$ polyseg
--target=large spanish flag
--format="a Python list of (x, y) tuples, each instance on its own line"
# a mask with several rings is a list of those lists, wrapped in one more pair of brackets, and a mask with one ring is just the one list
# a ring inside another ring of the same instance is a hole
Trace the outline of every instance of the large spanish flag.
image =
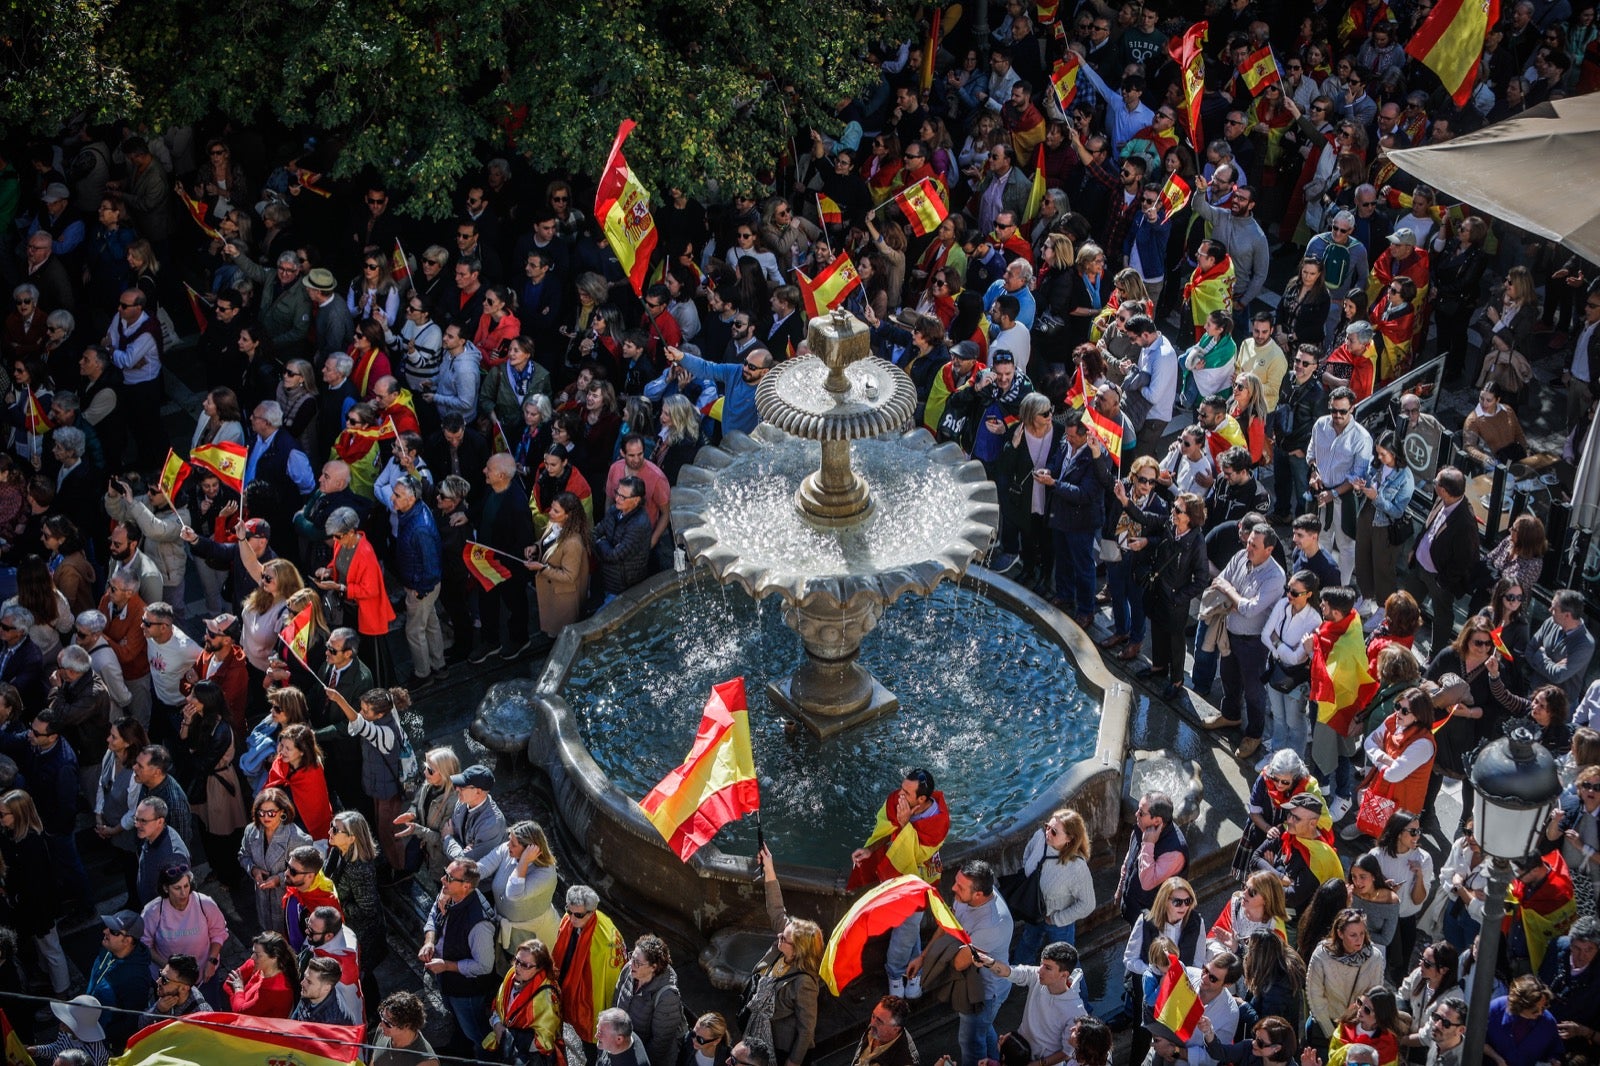
[(759, 812), (759, 788), (753, 763), (743, 677), (715, 685), (707, 702), (693, 746), (684, 762), (668, 774), (639, 804), (679, 858), (686, 862), (724, 826), (748, 813)]
[(853, 262), (847, 253), (842, 252), (813, 279), (797, 268), (795, 272), (798, 286), (801, 290), (807, 316), (812, 317), (823, 315), (839, 306), (850, 293), (861, 286), (861, 279)]
[(1185, 966), (1179, 956), (1169, 954), (1169, 962), (1155, 999), (1155, 1020), (1165, 1024), (1182, 1041), (1187, 1041), (1192, 1035), (1203, 1012), (1203, 1008), (1191, 983)]
[(1533, 970), (1538, 971), (1552, 941), (1567, 932), (1576, 916), (1576, 906), (1572, 876), (1561, 852), (1558, 848), (1544, 856), (1543, 861), (1548, 870), (1547, 878), (1535, 889), (1529, 891), (1520, 878), (1512, 883), (1507, 894), (1507, 914), (1502, 920), (1502, 930), (1509, 934), (1512, 918), (1520, 918)]
[(1434, 8), (1406, 45), (1406, 52), (1435, 72), (1459, 108), (1466, 106), (1472, 93), (1487, 31), (1499, 21), (1500, 0), (1436, 0)]
[(197, 1063), (294, 1063), (298, 1066), (329, 1066), (359, 1062), (364, 1026), (337, 1026), (220, 1012), (205, 1012), (159, 1021), (134, 1034), (123, 1055), (109, 1060), (115, 1066), (186, 1066)]
[(948, 209), (935, 184), (929, 177), (903, 191), (894, 198), (893, 203), (901, 210), (914, 234), (920, 237), (936, 232), (948, 214)]
[(927, 909), (940, 928), (963, 943), (970, 943), (970, 939), (935, 887), (915, 874), (906, 874), (881, 883), (860, 897), (831, 932), (822, 961), (820, 976), (835, 996), (862, 973), (862, 952), (869, 938), (891, 931), (915, 914)]
[(1310, 682), (1310, 698), (1315, 703), (1318, 721), (1342, 736), (1355, 716), (1363, 710), (1378, 686), (1369, 670), (1360, 617), (1352, 610), (1344, 620), (1323, 622), (1315, 634)]
[(636, 293), (642, 295), (658, 235), (649, 207), (649, 194), (630, 168), (622, 152), (623, 143), (636, 124), (632, 119), (625, 119), (620, 126), (600, 179), (595, 202), (595, 217), (600, 220), (608, 243), (626, 272)]
[(215, 442), (191, 450), (190, 462), (214, 473), (235, 492), (242, 492), (244, 474), (247, 466), (248, 450), (244, 445), (231, 442)]
[(1191, 26), (1182, 37), (1168, 41), (1168, 52), (1180, 68), (1184, 98), (1184, 113), (1191, 144), (1198, 147), (1204, 144), (1201, 122), (1201, 102), (1204, 78), (1204, 60), (1203, 49), (1209, 22), (1201, 21)]

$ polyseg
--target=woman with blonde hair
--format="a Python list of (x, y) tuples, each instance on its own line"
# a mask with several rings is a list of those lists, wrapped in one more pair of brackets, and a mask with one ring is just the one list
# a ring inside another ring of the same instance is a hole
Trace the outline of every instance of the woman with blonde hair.
[(826, 939), (819, 925), (812, 921), (787, 916), (771, 852), (763, 845), (759, 852), (769, 922), (778, 939), (755, 967), (756, 986), (746, 1006), (749, 1015), (745, 1035), (767, 1040), (787, 1066), (800, 1066), (814, 1045), (821, 967)]
[(1490, 381), (1497, 381), (1505, 390), (1507, 403), (1515, 408), (1528, 379), (1521, 374), (1514, 353), (1523, 357), (1522, 366), (1529, 361), (1539, 306), (1532, 275), (1527, 267), (1518, 265), (1508, 271), (1497, 301), (1492, 297), (1482, 310), (1482, 332), (1487, 334), (1482, 366), (1476, 380), (1480, 386)]
[(333, 815), (328, 836), (328, 849), (324, 871), (335, 888), (346, 925), (353, 931), (360, 949), (359, 956), (363, 996), (368, 1014), (374, 1014), (381, 997), (374, 970), (388, 955), (382, 907), (378, 893), (376, 869), (377, 846), (371, 827), (363, 815), (356, 811), (346, 810)]
[(731, 1056), (732, 1044), (727, 1021), (720, 1013), (708, 1012), (699, 1016), (684, 1036), (679, 1048), (676, 1066), (720, 1066)]
[(483, 885), (490, 886), (498, 919), (498, 943), (503, 950), (510, 951), (515, 944), (531, 936), (553, 944), (559, 931), (559, 917), (553, 903), (558, 874), (555, 858), (543, 829), (536, 821), (524, 820), (511, 826), (506, 840), (478, 861)]
[[(450, 778), (461, 771), (460, 759), (451, 747), (444, 746), (429, 750), (422, 759), (423, 782), (413, 796), (408, 808), (394, 819), (395, 836), (405, 842), (407, 858), (405, 869), (416, 869), (421, 884), (434, 885), (443, 876), (448, 863), (442, 841), (442, 830), (449, 818), (457, 798)], [(411, 842), (416, 841), (417, 853), (413, 856)]]
[(288, 616), (288, 600), (306, 585), (296, 566), (289, 560), (278, 558), (261, 561), (248, 537), (240, 536), (238, 542), (240, 563), (258, 585), (244, 599), (241, 609), (240, 646), (244, 653), (249, 673), (248, 717), (252, 719), (266, 711), (265, 689), (267, 674), (278, 651), (279, 635)]
[(1132, 662), (1140, 656), (1145, 634), (1144, 578), (1149, 574), (1154, 554), (1153, 547), (1167, 522), (1171, 508), (1159, 490), (1159, 464), (1153, 456), (1139, 455), (1131, 461), (1127, 478), (1112, 484), (1116, 501), (1114, 532), (1119, 558), (1107, 563), (1107, 590), (1111, 603), (1113, 635), (1100, 645), (1108, 651), (1121, 647), (1117, 657), (1124, 662)]
[(1227, 951), (1242, 955), (1247, 941), (1256, 932), (1271, 933), (1287, 943), (1287, 905), (1282, 883), (1276, 874), (1270, 871), (1256, 870), (1246, 878), (1244, 888), (1233, 893), (1222, 909), (1208, 934), (1208, 953)]
[(1041, 920), (1024, 922), (1015, 958), (1017, 962), (1035, 963), (1046, 944), (1061, 941), (1075, 944), (1075, 924), (1092, 913), (1096, 905), (1096, 898), (1088, 861), (1093, 846), (1084, 820), (1079, 813), (1068, 808), (1059, 808), (1051, 813), (1045, 824), (1029, 840), (1024, 851), (1022, 871), (1030, 876), (1037, 868), (1044, 916)]
[(317, 455), (318, 428), (317, 421), (317, 378), (312, 365), (304, 359), (289, 359), (284, 362), (282, 377), (277, 386), (275, 399), (282, 411), (282, 429), (288, 432), (308, 456)]
[(491, 1001), (489, 1019), (491, 1032), (485, 1039), (485, 1047), (497, 1051), (499, 1061), (510, 1063), (555, 1063), (559, 1061), (557, 1053), (563, 1041), (562, 992), (553, 960), (545, 942), (537, 937), (518, 943), (512, 953), (512, 962)]
[(14, 789), (0, 796), (0, 881), (18, 933), (32, 937), (38, 954), (48, 975), (55, 999), (65, 999), (69, 991), (70, 975), (66, 958), (61, 946), (57, 924), (62, 912), (61, 897), (49, 873), (53, 868), (41, 820), (32, 797), (25, 791)]
[(660, 425), (652, 460), (666, 475), (669, 485), (675, 486), (679, 473), (684, 466), (692, 462), (699, 449), (701, 428), (701, 416), (689, 399), (679, 392), (664, 398), (660, 417)]

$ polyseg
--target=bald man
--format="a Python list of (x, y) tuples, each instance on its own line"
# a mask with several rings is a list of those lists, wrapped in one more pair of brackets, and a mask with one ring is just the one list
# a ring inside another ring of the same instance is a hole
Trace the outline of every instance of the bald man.
[[(483, 470), (488, 490), (472, 510), (473, 524), (478, 533), (478, 542), (514, 558), (521, 558), (525, 547), (536, 541), (527, 494), (517, 480), (514, 460), (508, 453), (498, 453), (489, 458)], [(514, 660), (529, 649), (529, 611), (526, 586), (527, 569), (512, 562), (508, 567), (512, 576), (479, 597), (481, 642), (468, 659), (478, 665), (498, 653), (504, 660)], [(505, 642), (500, 639), (502, 609), (507, 615)]]

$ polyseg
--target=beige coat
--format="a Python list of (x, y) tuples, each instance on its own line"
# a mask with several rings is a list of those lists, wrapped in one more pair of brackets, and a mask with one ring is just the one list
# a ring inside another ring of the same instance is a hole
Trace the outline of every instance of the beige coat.
[(544, 561), (547, 567), (537, 571), (535, 579), (541, 631), (552, 638), (559, 636), (563, 627), (579, 619), (589, 585), (589, 561), (587, 548), (578, 537), (566, 537), (557, 541)]

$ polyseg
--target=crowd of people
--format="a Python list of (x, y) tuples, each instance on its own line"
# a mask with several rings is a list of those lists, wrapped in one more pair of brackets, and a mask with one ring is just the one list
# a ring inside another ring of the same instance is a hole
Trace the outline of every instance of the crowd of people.
[[(414, 878), (440, 888), (414, 951), (453, 1019), (462, 1056), (547, 1066), (573, 1052), (617, 1066), (801, 1066), (816, 1038), (823, 931), (785, 912), (770, 854), (761, 857), (774, 936), (736, 1019), (684, 1007), (667, 943), (647, 933), (628, 948), (591, 887), (564, 889), (544, 829), (500, 812), (493, 771), (440, 746), (417, 756), (400, 713), (462, 666), (535, 659), (571, 624), (673, 563), (672, 491), (701, 446), (757, 425), (756, 389), (778, 362), (806, 353), (810, 281), (848, 255), (860, 281), (837, 301), (917, 387), (916, 423), (984, 464), (1002, 504), (994, 569), (1049, 598), (1168, 703), (1203, 695), (1254, 779), (1235, 892), (1206, 926), (1168, 796), (1142, 800), (1115, 902), (1134, 929), (1123, 957), (1135, 1062), (1355, 1063), (1458, 1062), (1470, 982), (1496, 982), (1487, 1055), (1500, 1066), (1593, 1059), (1600, 1008), (1594, 885), (1600, 881), (1600, 684), (1586, 686), (1594, 648), (1580, 590), (1539, 588), (1550, 546), (1534, 513), (1484, 544), (1468, 479), (1529, 455), (1542, 382), (1558, 376), (1567, 398), (1548, 428), (1580, 447), (1593, 415), (1600, 319), (1595, 267), (1407, 176), (1388, 150), (1448, 140), (1547, 100), (1600, 87), (1593, 0), (1519, 0), (1490, 28), (1469, 103), (1459, 107), (1404, 46), (1430, 16), (1431, 3), (1007, 3), (949, 18), (938, 41), (864, 46), (874, 86), (799, 129), (765, 185), (707, 203), (671, 187), (653, 205), (657, 261), (637, 292), (584, 202), (593, 177), (551, 178), (499, 157), (469, 174), (444, 224), (405, 218), (398, 175), (329, 183), (326, 142), (227, 124), (160, 131), (77, 121), (54, 139), (0, 146), (0, 274), (13, 295), (0, 346), (10, 376), (0, 468), (0, 809), (0, 998), (39, 1062), (102, 1064), (144, 1022), (208, 1009), (373, 1027), (371, 1063), (427, 1063), (424, 1001), (377, 980), (389, 943), (382, 890)], [(974, 946), (935, 952), (910, 922), (892, 934), (887, 979), (855, 1061), (914, 1064), (907, 1004), (938, 986), (961, 1014), (959, 1063), (1108, 1066), (1111, 1030), (1083, 1005), (1075, 928), (1097, 910), (1083, 819), (1062, 809), (1028, 846), (1020, 894), (976, 860), (954, 874), (955, 909)], [(1467, 758), (1521, 716), (1562, 761), (1566, 793), (1519, 877), (1502, 953), (1480, 977), (1474, 947), (1487, 869), (1471, 831)], [(936, 881), (949, 811), (928, 770), (910, 772), (853, 861), (852, 888), (911, 872)], [(1171, 954), (1186, 964), (1206, 1017), (1183, 1039), (1154, 1020), (1151, 1002)], [(1444, 388), (1476, 397), (1460, 426), (1424, 410), (1429, 388), (1373, 394), (1440, 356)], [(1203, 88), (1192, 110), (1167, 45), (1206, 18)], [(948, 211), (936, 230), (897, 207), (899, 194), (926, 181)], [(69, 965), (60, 931), (91, 919), (102, 927), (100, 954)], [(81, 851), (122, 874), (125, 903), (106, 912)], [(1355, 655), (1373, 680), (1330, 704), (1324, 682)], [(1023, 1026), (1001, 1038), (993, 1022), (1013, 985), (1027, 989)], [(1460, 825), (1437, 824), (1443, 784), (1462, 790)], [(1069, 51), (1080, 69), (1068, 97), (1055, 85)], [(224, 972), (229, 939), (251, 945), (247, 961)], [(53, 1030), (20, 994), (50, 994)], [(1244, 76), (1267, 45), (1275, 78)], [(176, 484), (167, 457), (196, 460)]]

